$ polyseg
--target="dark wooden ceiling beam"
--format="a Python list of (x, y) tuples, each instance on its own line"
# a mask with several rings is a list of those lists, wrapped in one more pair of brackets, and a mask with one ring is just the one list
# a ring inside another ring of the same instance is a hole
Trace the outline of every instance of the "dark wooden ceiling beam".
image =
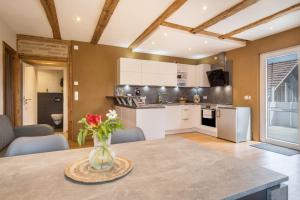
[(96, 27), (92, 38), (91, 43), (96, 44), (97, 44), (107, 25), (110, 19), (113, 14), (114, 11), (118, 4), (119, 0), (106, 0), (103, 8), (101, 13)]
[(46, 14), (47, 18), (52, 30), (54, 40), (55, 39), (61, 39), (61, 37), (59, 25), (54, 0), (40, 0), (41, 3), (43, 7)]
[(159, 27), (164, 21), (181, 7), (187, 0), (176, 0), (157, 18), (137, 39), (129, 46), (129, 48), (134, 49), (140, 45), (143, 41), (149, 37), (151, 33)]
[(225, 39), (242, 32), (246, 31), (250, 29), (266, 23), (267, 23), (276, 19), (283, 16), (295, 11), (300, 10), (300, 3), (299, 3), (285, 9), (278, 12), (269, 16), (254, 22), (240, 28), (223, 35), (220, 36), (220, 38)]
[(259, 0), (244, 0), (239, 3), (221, 13), (205, 22), (193, 29), (192, 30), (191, 32), (196, 33), (198, 33), (215, 24), (233, 15), (250, 6), (257, 2)]
[[(167, 27), (180, 30), (188, 32), (192, 34), (195, 34), (190, 31), (194, 28), (189, 27), (176, 24), (168, 22), (164, 22), (160, 25)], [(208, 36), (217, 38), (218, 40), (221, 35), (221, 34), (216, 33), (203, 30), (201, 31), (200, 31), (196, 34), (200, 34)], [(230, 40), (232, 40), (242, 42), (247, 42), (247, 40), (231, 37), (227, 38)]]

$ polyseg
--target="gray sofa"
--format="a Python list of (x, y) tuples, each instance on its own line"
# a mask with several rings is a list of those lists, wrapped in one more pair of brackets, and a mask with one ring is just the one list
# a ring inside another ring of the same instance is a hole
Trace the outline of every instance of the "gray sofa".
[(70, 149), (68, 143), (64, 136), (60, 134), (54, 134), (54, 130), (51, 126), (47, 125), (31, 125), (19, 127), (17, 128), (13, 128), (10, 121), (6, 115), (0, 115), (0, 157), (7, 156), (13, 156), (29, 154), (47, 152), (54, 151)]

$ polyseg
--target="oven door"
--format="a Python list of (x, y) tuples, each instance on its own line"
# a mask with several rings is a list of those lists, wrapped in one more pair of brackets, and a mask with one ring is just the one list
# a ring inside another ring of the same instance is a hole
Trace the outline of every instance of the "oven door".
[(201, 110), (201, 124), (206, 126), (215, 127), (216, 127), (216, 110), (214, 109), (210, 109), (204, 108), (202, 109)]

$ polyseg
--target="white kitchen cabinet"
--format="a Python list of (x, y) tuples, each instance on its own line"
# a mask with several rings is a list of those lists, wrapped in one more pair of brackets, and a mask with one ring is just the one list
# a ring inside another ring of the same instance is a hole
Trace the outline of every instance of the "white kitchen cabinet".
[(143, 60), (142, 63), (142, 84), (145, 85), (169, 86), (176, 86), (177, 84), (177, 65), (173, 63), (161, 62), (155, 61), (151, 61)]
[(210, 85), (208, 79), (207, 74), (206, 72), (211, 70), (211, 66), (208, 64), (201, 64), (197, 66), (196, 67), (196, 73), (195, 71), (196, 77), (196, 86), (199, 87), (210, 87)]
[(165, 108), (157, 108), (137, 109), (118, 106), (115, 106), (115, 110), (116, 110), (120, 120), (121, 120), (124, 127), (125, 128), (131, 128), (138, 127), (142, 129), (144, 133), (146, 140), (160, 139), (165, 137)]
[(141, 60), (128, 58), (120, 58), (119, 63), (118, 61), (117, 76), (118, 74), (117, 80), (119, 85), (142, 85), (142, 67)]
[(196, 67), (195, 65), (179, 64), (177, 66), (177, 70), (182, 73), (183, 76), (186, 76), (184, 77), (185, 79), (185, 87), (194, 87), (198, 86), (196, 84)]
[(196, 128), (197, 126), (200, 122), (200, 113), (201, 115), (200, 109), (200, 105), (169, 105), (171, 106), (166, 106), (166, 130), (169, 131), (176, 130), (189, 129)]

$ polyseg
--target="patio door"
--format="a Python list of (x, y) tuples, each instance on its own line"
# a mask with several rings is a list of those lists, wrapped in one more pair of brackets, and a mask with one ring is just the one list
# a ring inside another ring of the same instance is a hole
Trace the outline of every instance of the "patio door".
[(261, 140), (265, 142), (287, 147), (296, 149), (300, 149), (299, 118), (299, 72), (300, 46), (284, 49), (276, 52), (266, 53), (261, 55), (261, 74), (260, 72), (261, 80), (261, 103), (261, 117), (260, 115), (261, 122), (260, 126)]

